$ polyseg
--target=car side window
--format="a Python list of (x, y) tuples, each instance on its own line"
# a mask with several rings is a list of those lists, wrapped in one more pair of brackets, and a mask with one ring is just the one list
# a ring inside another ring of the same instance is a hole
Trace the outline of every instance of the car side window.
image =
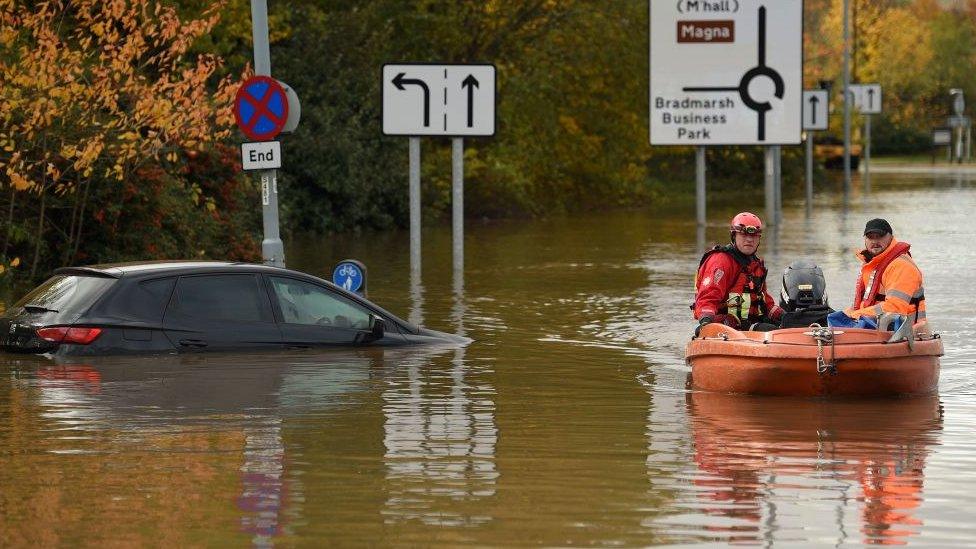
[(211, 275), (185, 276), (180, 278), (177, 285), (177, 290), (168, 310), (177, 314), (195, 319), (208, 320), (241, 321), (257, 321), (274, 322), (267, 303), (266, 297), (258, 276), (249, 274)]
[(279, 277), (269, 277), (285, 323), (330, 326), (340, 328), (367, 330), (370, 324), (370, 311), (346, 298), (321, 286), (294, 279)]
[(176, 281), (174, 277), (159, 279), (153, 279), (127, 284), (120, 288), (118, 293), (105, 305), (105, 312), (110, 315), (159, 322), (162, 318)]

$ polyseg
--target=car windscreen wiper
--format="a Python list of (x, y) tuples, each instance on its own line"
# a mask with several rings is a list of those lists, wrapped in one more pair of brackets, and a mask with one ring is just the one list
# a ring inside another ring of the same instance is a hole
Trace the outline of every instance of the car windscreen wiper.
[(55, 313), (59, 312), (59, 311), (52, 309), (46, 307), (41, 305), (28, 304), (23, 306), (24, 309), (29, 312), (34, 313), (54, 312)]

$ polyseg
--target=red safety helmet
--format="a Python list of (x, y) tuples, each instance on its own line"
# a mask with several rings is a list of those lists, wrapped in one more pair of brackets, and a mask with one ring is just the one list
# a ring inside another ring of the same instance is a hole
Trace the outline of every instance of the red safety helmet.
[(730, 226), (731, 233), (736, 233), (755, 234), (762, 235), (762, 221), (758, 216), (750, 212), (741, 212), (732, 219)]

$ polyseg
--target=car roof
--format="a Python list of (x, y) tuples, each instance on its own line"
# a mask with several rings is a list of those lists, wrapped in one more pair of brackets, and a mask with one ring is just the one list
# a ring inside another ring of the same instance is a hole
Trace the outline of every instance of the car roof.
[(100, 264), (86, 266), (68, 267), (56, 269), (53, 274), (75, 274), (119, 278), (129, 275), (173, 273), (206, 272), (216, 270), (238, 270), (250, 272), (265, 270), (277, 270), (278, 268), (256, 264), (220, 261), (164, 260), (152, 261)]

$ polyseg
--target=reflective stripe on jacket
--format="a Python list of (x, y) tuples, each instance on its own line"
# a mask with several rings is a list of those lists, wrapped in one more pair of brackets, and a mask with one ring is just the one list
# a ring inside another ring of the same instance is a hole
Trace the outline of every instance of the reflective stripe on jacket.
[(856, 319), (864, 315), (876, 317), (885, 312), (912, 316), (913, 323), (926, 317), (922, 274), (909, 253), (910, 245), (893, 239), (885, 251), (867, 261), (862, 250), (856, 254), (863, 263), (856, 288), (855, 305), (844, 312), (850, 317)]

